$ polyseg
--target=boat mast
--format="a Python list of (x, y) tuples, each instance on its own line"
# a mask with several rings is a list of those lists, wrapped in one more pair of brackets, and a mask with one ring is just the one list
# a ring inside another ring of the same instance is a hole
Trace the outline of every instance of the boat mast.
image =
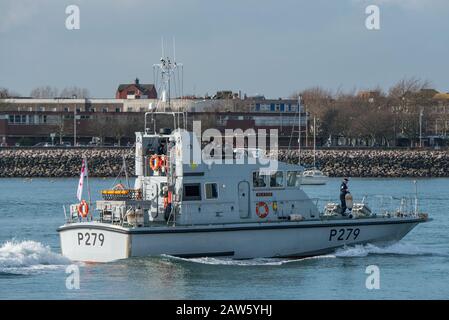
[[(182, 64), (178, 63), (174, 59), (172, 60), (168, 55), (164, 57), (164, 49), (163, 38), (162, 41), (162, 56), (159, 64), (153, 64), (153, 74), (159, 76), (161, 81), (160, 82), (158, 90), (158, 94), (160, 98), (159, 102), (163, 102), (163, 111), (166, 112), (166, 106), (165, 102), (167, 102), (169, 110), (171, 106), (171, 84), (172, 77), (175, 77), (177, 71), (179, 74), (179, 67), (183, 71)], [(177, 87), (175, 78), (175, 92)], [(175, 52), (175, 48), (173, 48), (174, 54)], [(182, 92), (177, 94), (182, 95)], [(178, 88), (179, 91), (182, 88)]]
[(313, 143), (313, 166), (315, 170), (316, 168), (316, 118), (314, 115), (313, 122), (314, 120), (313, 129), (314, 134)]
[(300, 165), (301, 161), (301, 111), (300, 107), (301, 97), (302, 96), (298, 95), (298, 166)]

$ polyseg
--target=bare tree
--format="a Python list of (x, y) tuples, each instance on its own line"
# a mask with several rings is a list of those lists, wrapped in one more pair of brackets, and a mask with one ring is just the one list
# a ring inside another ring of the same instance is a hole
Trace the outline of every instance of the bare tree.
[(107, 113), (98, 113), (94, 115), (93, 116), (88, 123), (88, 127), (87, 130), (91, 136), (99, 138), (101, 144), (105, 143), (105, 138), (110, 137), (111, 135), (111, 126), (112, 116), (107, 115)]
[(8, 98), (10, 95), (8, 89), (4, 88), (0, 88), (0, 98)]
[(37, 87), (33, 89), (30, 93), (30, 96), (34, 98), (45, 98), (49, 99), (58, 97), (59, 91), (57, 88), (49, 86), (40, 86), (42, 87)]
[(0, 87), (0, 99), (3, 98), (20, 97), (20, 94), (16, 92), (10, 90), (6, 88)]
[(419, 135), (419, 120), (421, 112), (429, 113), (429, 111), (424, 109), (425, 106), (430, 106), (433, 102), (432, 97), (429, 97), (427, 93), (430, 87), (430, 82), (426, 80), (422, 80), (418, 78), (413, 77), (411, 78), (404, 78), (390, 88), (389, 93), (390, 104), (392, 109), (395, 114), (395, 118), (397, 121), (398, 132), (401, 136), (410, 140), (410, 144), (413, 145), (413, 140), (417, 139)]
[(72, 119), (66, 117), (65, 115), (61, 114), (59, 118), (59, 123), (58, 121), (57, 127), (59, 139), (59, 143), (62, 144), (65, 136), (70, 135), (73, 133), (73, 123)]
[(428, 89), (431, 84), (428, 80), (423, 80), (413, 77), (409, 78), (403, 78), (390, 88), (389, 92), (389, 96), (394, 99), (402, 100), (402, 98), (411, 97), (412, 95), (417, 93), (423, 89)]
[(80, 98), (89, 98), (90, 96), (89, 90), (85, 88), (80, 88), (76, 86), (71, 86), (73, 87), (68, 87), (63, 89), (60, 94), (61, 97), (69, 98), (73, 97)]
[(308, 113), (319, 118), (323, 116), (327, 111), (331, 104), (333, 99), (331, 92), (323, 88), (316, 86), (318, 87), (312, 87), (296, 93), (290, 96), (292, 97), (290, 98), (297, 99), (300, 94), (303, 105), (306, 107)]

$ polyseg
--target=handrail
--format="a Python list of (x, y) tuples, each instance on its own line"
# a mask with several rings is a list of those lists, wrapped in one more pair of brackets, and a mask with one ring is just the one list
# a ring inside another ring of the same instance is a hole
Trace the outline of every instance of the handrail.
[(151, 133), (149, 128), (148, 125), (147, 117), (151, 115), (151, 122), (154, 124), (153, 133), (156, 134), (156, 124), (154, 120), (154, 116), (157, 115), (172, 115), (173, 117), (173, 130), (177, 130), (175, 129), (181, 128), (180, 121), (182, 115), (183, 127), (185, 130), (186, 128), (186, 112), (160, 112), (156, 111), (154, 112), (145, 112), (144, 119), (144, 132), (148, 134), (149, 133)]

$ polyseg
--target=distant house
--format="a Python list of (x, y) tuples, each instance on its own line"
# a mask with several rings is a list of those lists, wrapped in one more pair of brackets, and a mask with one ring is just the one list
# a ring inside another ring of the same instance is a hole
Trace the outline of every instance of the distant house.
[(373, 90), (375, 91), (359, 91), (357, 95), (358, 95), (358, 97), (371, 103), (372, 103), (376, 100), (378, 100), (381, 96), (381, 92), (377, 90)]
[(120, 84), (117, 90), (116, 95), (116, 99), (157, 99), (157, 94), (154, 84), (140, 84), (139, 80), (140, 79), (136, 78), (135, 82), (131, 84)]

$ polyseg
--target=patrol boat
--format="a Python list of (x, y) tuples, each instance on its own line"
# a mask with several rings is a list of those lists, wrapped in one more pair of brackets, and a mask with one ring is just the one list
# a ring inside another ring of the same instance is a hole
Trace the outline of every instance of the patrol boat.
[[(304, 257), (329, 253), (342, 246), (369, 243), (387, 243), (400, 240), (418, 224), (430, 220), (426, 213), (420, 213), (417, 204), (411, 211), (402, 206), (393, 211), (373, 213), (365, 202), (353, 203), (351, 215), (341, 216), (339, 205), (331, 202), (320, 211), (317, 200), (309, 198), (301, 186), (303, 167), (278, 161), (274, 167), (265, 152), (249, 152), (244, 148), (227, 147), (227, 153), (210, 155), (201, 145), (203, 139), (194, 131), (187, 130), (185, 114), (180, 112), (151, 112), (145, 113), (145, 130), (136, 134), (135, 159), (135, 182), (132, 188), (122, 185), (101, 192), (103, 199), (96, 202), (94, 216), (86, 201), (79, 204), (72, 204), (64, 225), (58, 228), (60, 236), (62, 254), (73, 261), (106, 262), (140, 256), (169, 255), (181, 257), (206, 257), (217, 256), (245, 259), (261, 257)], [(157, 117), (170, 115), (172, 122), (171, 128), (157, 128)], [(200, 161), (197, 150), (209, 156), (217, 161)], [(166, 145), (161, 150), (162, 141)]]
[[(245, 160), (245, 164), (210, 164), (183, 161), (193, 149), (201, 147), (194, 133), (178, 128), (172, 131), (137, 133), (135, 156), (136, 181), (133, 189), (127, 189), (122, 185), (114, 189), (102, 191), (103, 200), (96, 201), (97, 219), (82, 219), (83, 212), (78, 204), (70, 205), (70, 213), (65, 224), (58, 229), (60, 235), (62, 254), (72, 260), (81, 261), (105, 262), (137, 256), (145, 256), (165, 254), (182, 257), (224, 256), (239, 259), (262, 257), (302, 257), (329, 253), (341, 246), (368, 243), (388, 242), (400, 240), (419, 223), (429, 220), (427, 215), (415, 210), (409, 211), (399, 210), (375, 215), (364, 203), (354, 204), (351, 216), (341, 216), (338, 204), (329, 203), (321, 213), (315, 201), (308, 197), (301, 187), (302, 167), (280, 162), (276, 171), (267, 174), (260, 170), (260, 164), (249, 160), (255, 153), (233, 152), (232, 160)], [(167, 141), (167, 155), (159, 155), (153, 152), (161, 141)]]

